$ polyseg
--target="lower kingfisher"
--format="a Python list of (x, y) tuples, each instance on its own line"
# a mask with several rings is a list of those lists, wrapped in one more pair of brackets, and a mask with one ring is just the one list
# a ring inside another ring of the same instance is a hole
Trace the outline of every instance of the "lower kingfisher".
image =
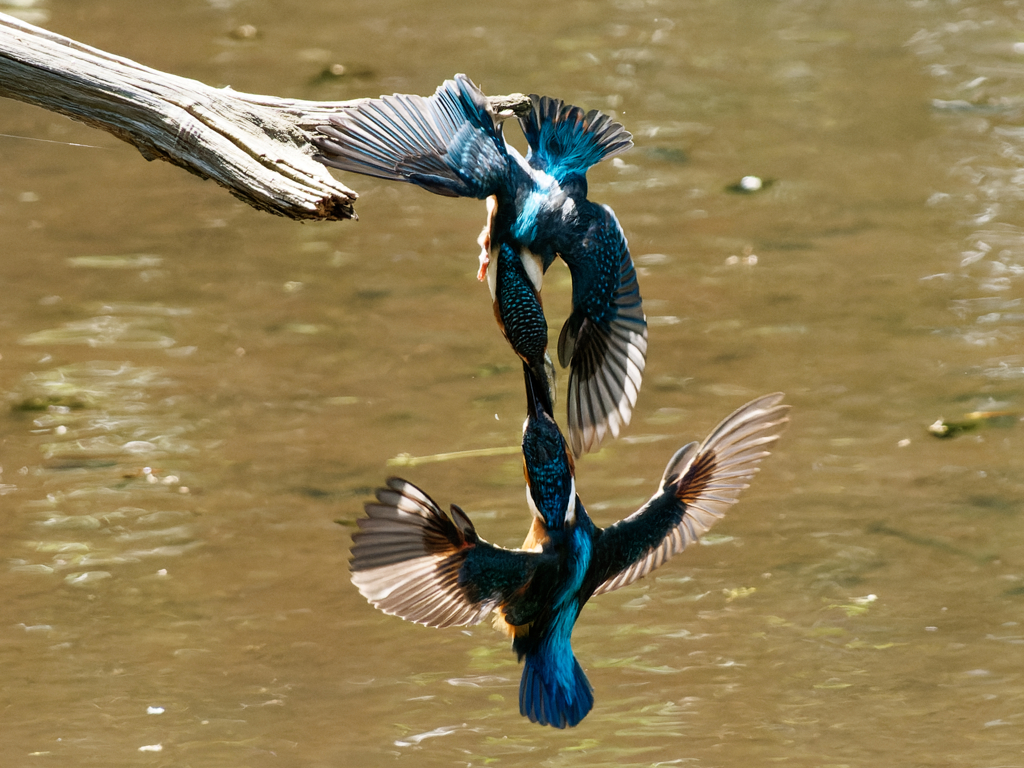
[(633, 139), (623, 126), (597, 111), (588, 112), (553, 98), (531, 95), (531, 112), (519, 119), (530, 150), (525, 158), (504, 140), (501, 122), (511, 113), (496, 113), (482, 92), (465, 75), (456, 75), (429, 97), (401, 94), (365, 100), (331, 117), (329, 125), (319, 127), (317, 160), (341, 170), (412, 183), (436, 194), (487, 200), (487, 222), (479, 240), (482, 248), (480, 278), (488, 280), (496, 317), (510, 345), (545, 386), (549, 414), (554, 390), (553, 369), (547, 354), (547, 327), (540, 300), (543, 275), (558, 256), (568, 265), (572, 279), (572, 311), (558, 338), (558, 359), (568, 369), (568, 437), (575, 456), (596, 448), (607, 434), (617, 436), (632, 414), (646, 362), (647, 326), (635, 270), (624, 234), (611, 208), (588, 201), (586, 172), (593, 164), (631, 148)]
[(590, 597), (626, 586), (652, 571), (704, 534), (736, 500), (789, 420), (779, 392), (749, 402), (720, 423), (703, 442), (686, 444), (669, 460), (658, 491), (636, 512), (603, 530), (592, 522), (577, 494), (572, 456), (559, 430), (531, 390), (530, 372), (527, 368), (528, 416), (524, 429), (523, 450), (528, 502), (534, 522), (522, 549), (503, 549), (480, 538), (466, 513), (453, 503), (450, 517), (424, 492), (405, 480), (392, 477), (365, 508), (366, 517), (359, 520), (351, 558), (352, 580), (366, 599), (385, 613), (434, 628), (478, 624), (492, 611), (498, 613), (495, 622), (513, 636), (513, 648), (524, 663), (519, 692), (520, 713), (534, 722), (559, 728), (577, 725), (593, 708), (593, 690), (571, 648), (571, 633), (581, 610)]

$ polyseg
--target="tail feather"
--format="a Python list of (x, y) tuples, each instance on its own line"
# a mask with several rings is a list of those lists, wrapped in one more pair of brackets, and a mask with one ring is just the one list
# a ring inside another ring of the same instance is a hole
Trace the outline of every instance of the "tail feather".
[(575, 657), (571, 657), (573, 666), (570, 678), (564, 679), (553, 667), (548, 657), (537, 654), (528, 654), (525, 659), (520, 688), (520, 713), (534, 722), (559, 728), (573, 727), (583, 720), (593, 707), (593, 694), (591, 685)]
[(533, 167), (546, 171), (560, 181), (570, 174), (584, 174), (587, 169), (604, 159), (625, 151), (633, 146), (631, 134), (609, 117), (595, 110), (586, 113), (580, 108), (546, 96), (531, 95), (533, 109), (520, 122), (530, 148), (528, 160)]

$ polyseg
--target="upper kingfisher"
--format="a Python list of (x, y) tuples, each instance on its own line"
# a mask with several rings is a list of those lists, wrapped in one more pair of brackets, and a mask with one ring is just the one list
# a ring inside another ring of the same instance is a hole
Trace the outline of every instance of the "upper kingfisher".
[(559, 362), (570, 369), (568, 389), (569, 439), (575, 456), (596, 448), (608, 432), (614, 436), (629, 422), (646, 363), (647, 327), (634, 267), (624, 234), (611, 208), (588, 201), (586, 172), (593, 164), (631, 148), (633, 139), (623, 126), (597, 111), (588, 112), (550, 97), (531, 96), (531, 112), (519, 119), (530, 149), (525, 159), (503, 139), (502, 121), (511, 115), (495, 112), (480, 89), (464, 75), (456, 75), (429, 97), (400, 94), (362, 101), (330, 118), (330, 125), (319, 127), (317, 160), (336, 168), (387, 179), (410, 182), (439, 195), (487, 199), (487, 221), (479, 241), (483, 250), (479, 278), (488, 280), (496, 318), (510, 344), (542, 383), (545, 410), (552, 412), (554, 373), (547, 351), (547, 326), (540, 300), (543, 275), (558, 255), (568, 266), (572, 279), (572, 311), (557, 340)]
[(571, 633), (581, 610), (591, 596), (611, 591), (642, 578), (705, 533), (739, 497), (788, 420), (779, 392), (747, 403), (723, 421), (701, 444), (691, 443), (678, 450), (667, 465), (658, 492), (636, 512), (604, 530), (592, 523), (576, 491), (572, 456), (556, 424), (532, 396), (524, 430), (523, 451), (528, 503), (535, 519), (522, 549), (504, 549), (480, 539), (469, 517), (453, 503), (450, 519), (428, 495), (404, 479), (392, 478), (376, 494), (376, 502), (367, 503), (352, 548), (352, 581), (369, 601), (383, 612), (432, 627), (464, 626), (478, 623), (495, 610), (495, 624), (505, 627), (513, 637), (513, 648), (524, 663), (519, 693), (520, 713), (535, 722), (560, 728), (577, 725), (593, 707), (593, 691), (571, 648)]

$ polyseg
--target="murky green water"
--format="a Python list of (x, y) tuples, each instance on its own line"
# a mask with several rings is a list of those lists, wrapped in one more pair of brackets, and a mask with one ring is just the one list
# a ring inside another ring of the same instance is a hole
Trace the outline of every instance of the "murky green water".
[[(781, 389), (794, 406), (792, 426), (748, 493), (711, 539), (640, 584), (592, 601), (577, 624), (574, 647), (595, 688), (596, 708), (578, 729), (563, 733), (532, 725), (517, 715), (518, 666), (504, 639), (489, 629), (432, 631), (374, 612), (347, 581), (348, 530), (373, 488), (395, 472), (469, 511), (484, 537), (512, 547), (527, 529), (520, 460), (515, 453), (395, 467), (394, 457), (517, 446), (524, 412), (520, 370), (492, 320), (489, 296), (474, 276), (483, 205), (355, 177), (361, 222), (304, 226), (248, 210), (218, 189), (63, 118), (10, 101), (0, 104), (0, 133), (100, 147), (0, 138), (0, 593), (0, 756), (6, 766), (368, 766), (373, 765), (1024, 766), (1024, 715), (1024, 352), (1024, 9), (1019, 2), (722, 2), (612, 2), (480, 7), (475, 3), (39, 3), (23, 9), (48, 28), (161, 69), (253, 92), (317, 99), (431, 91), (445, 78), (464, 71), (491, 93), (532, 90), (614, 112), (636, 136), (635, 150), (590, 172), (592, 197), (615, 207), (631, 243), (651, 324), (648, 374), (627, 436), (578, 462), (578, 489), (599, 525), (630, 513), (651, 494), (668, 456), (752, 396)], [(978, 411), (1006, 413), (983, 428), (940, 441), (926, 427)], [(568, 273), (555, 267), (544, 285), (553, 328), (568, 312)], [(759, 195), (727, 192), (746, 173), (773, 180)], [(318, 77), (333, 62), (348, 67), (338, 82)], [(250, 41), (229, 34), (244, 23), (260, 32)]]

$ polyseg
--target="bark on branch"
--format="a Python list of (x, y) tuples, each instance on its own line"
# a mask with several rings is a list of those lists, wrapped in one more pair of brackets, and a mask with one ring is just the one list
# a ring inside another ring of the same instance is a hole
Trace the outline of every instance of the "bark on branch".
[[(106, 131), (137, 147), (146, 159), (163, 159), (206, 179), (213, 179), (241, 200), (258, 209), (295, 219), (336, 220), (356, 217), (352, 206), (358, 194), (333, 178), (325, 167), (314, 160), (310, 134), (327, 121), (327, 116), (358, 103), (291, 100), (214, 88), (198, 81), (158, 71), (26, 23), (0, 13), (0, 96), (34, 104)], [(524, 96), (492, 97), (495, 107), (516, 110), (530, 103)]]

